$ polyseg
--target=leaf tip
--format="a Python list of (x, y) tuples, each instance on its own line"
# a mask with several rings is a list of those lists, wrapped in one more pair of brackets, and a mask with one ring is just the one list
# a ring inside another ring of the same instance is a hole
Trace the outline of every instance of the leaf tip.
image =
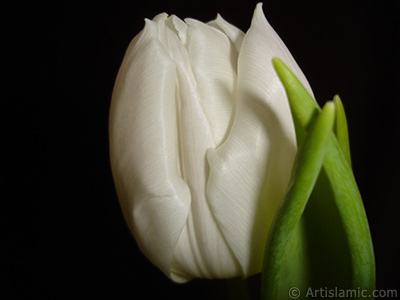
[(336, 105), (341, 104), (342, 104), (342, 102), (340, 97), (338, 94), (334, 95), (333, 100), (333, 101)]
[(274, 67), (277, 71), (282, 68), (285, 68), (286, 66), (283, 61), (279, 58), (278, 57), (274, 57), (273, 56), (272, 61)]

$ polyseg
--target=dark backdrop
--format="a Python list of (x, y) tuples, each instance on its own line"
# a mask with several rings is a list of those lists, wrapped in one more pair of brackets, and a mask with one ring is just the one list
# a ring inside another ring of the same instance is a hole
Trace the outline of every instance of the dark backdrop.
[[(15, 102), (18, 121), (11, 126), (12, 141), (23, 153), (10, 160), (15, 164), (10, 177), (16, 185), (7, 196), (15, 206), (16, 214), (7, 222), (6, 231), (7, 243), (4, 269), (10, 281), (9, 285), (16, 296), (21, 293), (38, 294), (45, 298), (59, 299), (67, 294), (118, 299), (222, 299), (225, 288), (224, 282), (199, 280), (183, 285), (173, 284), (140, 253), (122, 217), (112, 180), (108, 156), (108, 113), (114, 81), (129, 42), (143, 27), (145, 18), (151, 18), (161, 12), (208, 21), (215, 18), (218, 11), (227, 21), (247, 31), (257, 1), (148, 1), (110, 1), (93, 4), (65, 2), (55, 7), (32, 7), (24, 32), (16, 38), (24, 45), (15, 51), (31, 64), (23, 73), (22, 80), (27, 83), (10, 98)], [(375, 248), (377, 272), (377, 289), (399, 289), (399, 283), (399, 180), (399, 53), (398, 7), (395, 1), (382, 1), (378, 4), (366, 1), (270, 1), (265, 2), (263, 7), (267, 18), (288, 47), (308, 79), (320, 105), (337, 93), (341, 96), (347, 112), (350, 134), (353, 165), (368, 217)]]

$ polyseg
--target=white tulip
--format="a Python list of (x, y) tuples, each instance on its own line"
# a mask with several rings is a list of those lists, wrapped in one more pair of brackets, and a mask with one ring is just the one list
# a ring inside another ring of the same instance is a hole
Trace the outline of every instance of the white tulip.
[(270, 224), (287, 187), (296, 151), (295, 131), (285, 91), (273, 67), (271, 58), (280, 57), (310, 91), (307, 81), (284, 44), (266, 20), (261, 3), (256, 6), (250, 29), (245, 34), (219, 16), (207, 24), (191, 19), (181, 20), (173, 15), (159, 14), (152, 20), (145, 19), (145, 27), (133, 40), (128, 48), (115, 84), (110, 113), (110, 153), (113, 175), (121, 207), (127, 223), (143, 253), (173, 281), (182, 282), (198, 277), (211, 278), (247, 277), (261, 271), (263, 253)]

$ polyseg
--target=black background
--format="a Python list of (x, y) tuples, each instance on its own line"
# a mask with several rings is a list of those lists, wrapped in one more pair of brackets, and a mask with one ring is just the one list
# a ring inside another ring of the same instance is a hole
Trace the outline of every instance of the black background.
[[(10, 111), (15, 120), (9, 124), (11, 155), (5, 159), (14, 166), (7, 176), (11, 180), (5, 195), (6, 202), (13, 205), (12, 214), (3, 209), (6, 218), (4, 270), (8, 278), (7, 285), (15, 296), (23, 294), (59, 299), (66, 295), (100, 297), (119, 299), (224, 299), (225, 285), (223, 281), (196, 280), (184, 285), (173, 284), (142, 255), (123, 220), (113, 184), (108, 155), (108, 114), (113, 85), (125, 51), (130, 41), (143, 27), (145, 19), (164, 11), (182, 18), (191, 17), (205, 22), (215, 18), (218, 12), (229, 22), (246, 31), (249, 27), (256, 1), (176, 1), (110, 1), (97, 4), (61, 2), (55, 7), (28, 7), (18, 20), (24, 20), (24, 29), (14, 36), (17, 43), (13, 52), (25, 67), (15, 67), (10, 74), (17, 83), (9, 99), (13, 107)], [(265, 2), (263, 8), (268, 20), (289, 48), (311, 85), (318, 102), (322, 104), (338, 92), (347, 112), (354, 172), (363, 198), (375, 247), (378, 289), (399, 289), (399, 181), (399, 56), (398, 1), (364, 1), (270, 1)]]

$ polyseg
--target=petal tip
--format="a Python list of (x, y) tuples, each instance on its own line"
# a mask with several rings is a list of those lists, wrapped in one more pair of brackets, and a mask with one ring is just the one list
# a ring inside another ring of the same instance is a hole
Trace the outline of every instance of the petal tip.
[(260, 2), (259, 3), (258, 2), (254, 11), (252, 23), (253, 25), (253, 22), (263, 22), (263, 21), (268, 23), (268, 22), (265, 16), (263, 9), (263, 4), (264, 3)]
[(156, 15), (153, 19), (153, 21), (157, 22), (161, 22), (165, 21), (168, 17), (168, 14), (165, 12), (161, 13), (160, 13)]
[(260, 16), (264, 16), (263, 8), (261, 7), (263, 7), (263, 3), (262, 2), (258, 2), (260, 3), (257, 3), (255, 10), (255, 15)]
[(229, 21), (228, 23), (218, 12), (216, 19), (215, 20), (220, 27), (224, 27), (225, 24), (229, 24), (230, 25)]

